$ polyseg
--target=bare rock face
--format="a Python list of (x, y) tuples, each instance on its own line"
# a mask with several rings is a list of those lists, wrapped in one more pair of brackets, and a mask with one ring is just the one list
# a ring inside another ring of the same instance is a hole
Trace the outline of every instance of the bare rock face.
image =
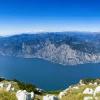
[(89, 62), (93, 63), (96, 63), (100, 61), (100, 54), (95, 55), (93, 54), (85, 53), (77, 50), (73, 50), (69, 45), (63, 44), (61, 46), (57, 47), (54, 46), (56, 45), (49, 43), (51, 44), (49, 44), (43, 48), (37, 51), (37, 53), (35, 55), (36, 57), (48, 60), (54, 62), (59, 63), (65, 65), (74, 65), (78, 64), (91, 63)]
[(99, 63), (100, 61), (100, 35), (96, 34), (88, 34), (90, 33), (85, 34), (78, 32), (77, 33), (73, 32), (50, 32), (52, 33), (38, 34), (26, 34), (18, 35), (7, 37), (1, 37), (0, 40), (0, 55), (7, 56), (23, 57), (26, 58), (39, 58), (53, 62), (65, 65), (74, 65), (78, 64), (95, 63)]

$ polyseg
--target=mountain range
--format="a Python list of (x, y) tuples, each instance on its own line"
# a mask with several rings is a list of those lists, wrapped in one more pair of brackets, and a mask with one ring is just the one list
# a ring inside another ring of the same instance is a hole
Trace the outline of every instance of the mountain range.
[(86, 32), (42, 32), (44, 33), (35, 34), (31, 34), (25, 33), (18, 35), (0, 37), (0, 55), (5, 56), (10, 56), (28, 58), (38, 58), (50, 61), (52, 62), (61, 64), (66, 65), (73, 65), (91, 63), (100, 63), (100, 34), (95, 32), (94, 33)]

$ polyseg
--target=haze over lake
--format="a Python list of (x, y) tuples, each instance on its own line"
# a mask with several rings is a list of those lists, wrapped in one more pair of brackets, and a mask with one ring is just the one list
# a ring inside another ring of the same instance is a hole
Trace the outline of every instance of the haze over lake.
[(13, 57), (8, 57), (0, 56), (0, 76), (2, 76), (11, 79), (15, 79), (22, 80), (24, 82), (32, 83), (41, 88), (47, 90), (53, 90), (64, 89), (70, 85), (77, 83), (80, 79), (87, 78), (95, 78), (100, 77), (100, 64), (85, 64), (83, 65), (65, 66), (58, 64), (52, 63), (44, 60), (38, 59), (29, 59)]

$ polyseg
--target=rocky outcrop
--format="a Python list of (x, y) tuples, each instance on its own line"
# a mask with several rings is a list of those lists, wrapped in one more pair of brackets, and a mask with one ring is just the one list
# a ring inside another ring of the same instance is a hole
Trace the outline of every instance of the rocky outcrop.
[[(34, 100), (35, 95), (34, 92), (28, 92), (25, 90), (19, 90), (15, 88), (17, 87), (12, 84), (14, 84), (13, 80), (12, 82), (5, 81), (3, 82), (4, 81), (0, 82), (0, 89), (2, 89), (10, 93), (12, 93), (16, 94), (16, 96), (17, 100)], [(16, 82), (16, 84), (17, 84), (17, 83)]]
[(100, 79), (87, 79), (85, 80), (80, 80), (80, 82), (79, 83), (75, 85), (69, 86), (70, 87), (60, 92), (58, 96), (60, 100), (100, 100)]
[(91, 88), (86, 88), (83, 92), (83, 94), (88, 94), (93, 95), (94, 94), (94, 90)]
[(92, 63), (96, 63), (100, 62), (100, 54), (92, 54), (81, 52), (83, 51), (74, 50), (68, 45), (67, 44), (63, 44), (58, 47), (57, 47), (53, 44), (49, 43), (48, 45), (44, 46), (45, 47), (37, 51), (37, 53), (35, 53), (35, 57), (40, 58), (51, 61), (52, 62), (61, 63), (59, 64), (68, 65), (74, 65), (79, 64)]
[(35, 94), (34, 96), (34, 92), (32, 92), (30, 93), (25, 90), (21, 91), (23, 90), (19, 90), (18, 92), (17, 90), (16, 96), (18, 100), (34, 100)]
[(43, 100), (59, 100), (57, 96), (53, 95), (45, 95), (47, 96), (43, 96)]

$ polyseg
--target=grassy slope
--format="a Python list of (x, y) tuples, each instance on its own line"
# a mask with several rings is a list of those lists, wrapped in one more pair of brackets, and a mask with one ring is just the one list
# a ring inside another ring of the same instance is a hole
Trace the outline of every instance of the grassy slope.
[(11, 92), (8, 92), (2, 89), (0, 89), (0, 100), (17, 100), (15, 93)]
[[(66, 95), (60, 100), (84, 100), (82, 99), (86, 96), (90, 96), (94, 97), (91, 95), (84, 95), (83, 92), (86, 88), (92, 88), (94, 90), (97, 86), (91, 85), (88, 84), (91, 83), (98, 82), (99, 85), (98, 86), (100, 86), (100, 79), (94, 81), (92, 80), (93, 81), (89, 80), (91, 81), (87, 80), (86, 80), (83, 82), (87, 84), (83, 85), (83, 86), (78, 84), (74, 86), (78, 86), (80, 88), (78, 89), (74, 89), (73, 86), (66, 92)], [(34, 91), (34, 88), (32, 86), (23, 84), (21, 82), (21, 87), (17, 82), (12, 81), (8, 81), (5, 80), (1, 82), (6, 82), (4, 83), (8, 82), (12, 82), (12, 84), (15, 89), (15, 92), (12, 92), (8, 92), (3, 89), (0, 89), (0, 100), (16, 100), (16, 98), (15, 93), (16, 91), (20, 89), (20, 86), (23, 90), (23, 86), (22, 88), (23, 85), (26, 90), (27, 88), (25, 87), (29, 87), (33, 89)], [(63, 91), (61, 90), (59, 91), (51, 91), (40, 94), (36, 94), (35, 96), (35, 100), (43, 100), (43, 96), (49, 94), (58, 96), (59, 92)], [(100, 100), (100, 94), (97, 94), (97, 97), (99, 97), (99, 100)], [(30, 88), (29, 90), (31, 90)]]

